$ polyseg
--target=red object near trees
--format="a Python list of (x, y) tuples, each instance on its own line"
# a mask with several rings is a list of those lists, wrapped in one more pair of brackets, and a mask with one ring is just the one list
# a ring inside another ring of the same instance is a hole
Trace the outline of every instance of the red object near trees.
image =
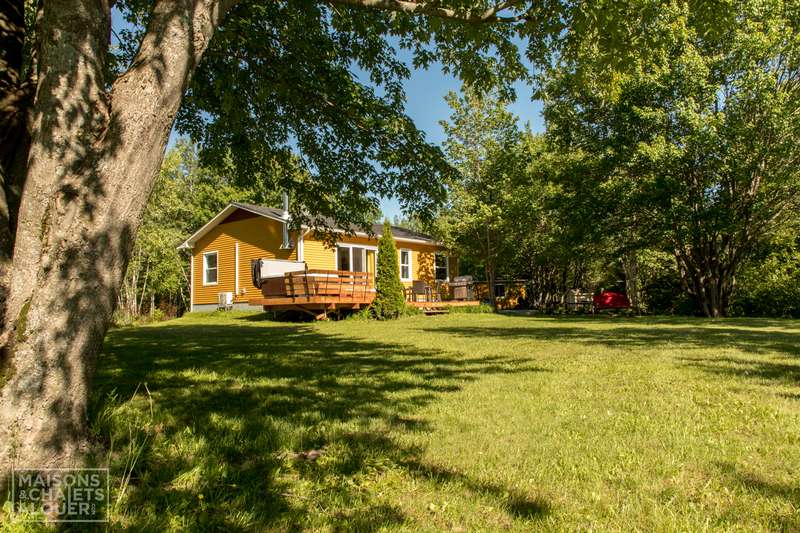
[(615, 292), (607, 291), (593, 296), (593, 303), (596, 310), (611, 309), (619, 309), (630, 308), (630, 302), (626, 294)]

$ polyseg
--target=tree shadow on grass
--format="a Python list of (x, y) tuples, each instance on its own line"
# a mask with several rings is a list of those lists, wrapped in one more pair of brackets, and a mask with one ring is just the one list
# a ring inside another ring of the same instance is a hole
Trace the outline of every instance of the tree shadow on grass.
[(430, 464), (423, 462), (406, 460), (401, 463), (409, 472), (418, 477), (438, 483), (447, 482), (456, 484), (476, 493), (488, 496), (496, 501), (505, 508), (509, 515), (523, 519), (534, 519), (543, 517), (550, 512), (550, 505), (545, 501), (539, 498), (529, 496), (511, 487), (506, 487), (484, 481), (474, 479), (454, 469)]
[[(768, 327), (782, 327), (780, 331), (762, 331), (766, 325), (760, 320), (753, 325), (740, 321), (730, 322), (671, 319), (667, 321), (649, 321), (645, 323), (638, 319), (610, 321), (606, 319), (586, 318), (578, 322), (571, 318), (562, 320), (570, 325), (554, 326), (535, 323), (541, 319), (532, 317), (528, 319), (519, 319), (499, 327), (486, 326), (422, 328), (422, 331), (450, 334), (466, 337), (524, 338), (538, 340), (595, 343), (618, 348), (635, 348), (673, 344), (693, 348), (719, 348), (734, 347), (750, 353), (778, 352), (788, 356), (800, 356), (800, 324), (794, 329), (786, 329), (790, 322), (770, 321)], [(602, 329), (587, 327), (583, 325), (602, 325)], [(548, 322), (555, 320), (548, 317)]]
[[(783, 363), (764, 359), (749, 359), (730, 357), (679, 357), (677, 360), (691, 367), (713, 374), (768, 381), (775, 381), (782, 382), (788, 385), (800, 385), (800, 365)], [(784, 396), (790, 398), (800, 398), (800, 394), (785, 394)]]
[[(140, 388), (135, 400), (126, 401), (145, 382), (156, 411), (141, 435), (141, 455), (132, 468), (130, 485), (114, 527), (124, 530), (162, 530), (167, 522), (183, 530), (217, 530), (238, 531), (319, 527), (368, 531), (406, 520), (400, 508), (360, 487), (352, 479), (388, 463), (414, 476), (425, 475), (417, 459), (420, 451), (389, 438), (389, 432), (413, 433), (430, 429), (427, 421), (415, 415), (418, 409), (484, 375), (542, 371), (528, 360), (505, 356), (472, 359), (441, 351), (327, 335), (305, 325), (249, 324), (245, 320), (240, 326), (178, 324), (111, 331), (99, 364), (96, 391), (101, 399), (116, 390), (118, 415), (103, 418), (104, 401), (99, 401), (94, 425), (100, 439), (120, 450), (129, 444), (130, 422), (147, 416), (149, 405)], [(449, 470), (450, 477), (505, 506), (511, 516), (529, 518), (546, 514), (546, 504), (532, 504), (509, 488), (481, 486), (481, 482)], [(315, 463), (289, 459), (286, 451), (323, 450), (324, 456)], [(111, 463), (114, 476), (123, 476), (125, 452)]]
[[(791, 384), (800, 384), (800, 328), (788, 329), (796, 323), (776, 320), (750, 320), (708, 321), (697, 319), (648, 320), (646, 324), (637, 319), (610, 322), (606, 319), (587, 318), (578, 322), (569, 319), (570, 325), (536, 324), (537, 318), (512, 321), (500, 327), (488, 326), (421, 328), (424, 333), (447, 334), (471, 338), (525, 339), (577, 343), (621, 349), (640, 349), (664, 347), (674, 347), (675, 361), (707, 372), (749, 378), (782, 381)], [(733, 348), (754, 357), (736, 357), (709, 355), (686, 355), (689, 349), (724, 349)], [(606, 326), (601, 328), (588, 326), (595, 324)], [(765, 330), (765, 326), (779, 329)]]
[[(770, 481), (765, 479), (759, 475), (742, 470), (738, 465), (730, 462), (722, 462), (715, 465), (729, 486), (739, 486), (750, 492), (756, 493), (767, 498), (781, 502), (788, 503), (795, 512), (782, 514), (774, 513), (770, 520), (776, 531), (800, 531), (800, 514), (795, 510), (800, 509), (800, 483), (786, 483)], [(735, 522), (740, 517), (729, 517)]]
[(458, 486), (464, 491), (481, 495), (506, 510), (509, 516), (522, 519), (538, 519), (550, 513), (550, 503), (536, 497), (532, 497), (513, 487), (505, 486), (471, 477), (454, 468), (430, 463), (422, 459), (423, 449), (400, 445), (388, 435), (365, 433), (348, 433), (345, 438), (351, 444), (352, 454), (349, 459), (350, 471), (355, 472), (363, 469), (375, 452), (379, 451), (382, 457), (390, 459), (392, 463), (403, 468), (407, 474), (421, 481), (425, 481), (438, 485), (445, 484)]

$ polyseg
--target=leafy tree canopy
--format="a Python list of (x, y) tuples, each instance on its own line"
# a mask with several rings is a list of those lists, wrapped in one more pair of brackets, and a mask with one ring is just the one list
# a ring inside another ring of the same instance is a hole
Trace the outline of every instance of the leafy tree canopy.
[[(267, 186), (292, 191), (294, 218), (302, 222), (308, 213), (321, 216), (315, 222), (324, 226), (323, 216), (333, 218), (338, 224), (367, 226), (379, 196), (397, 196), (403, 209), (426, 220), (444, 198), (443, 184), (452, 173), (441, 151), (430, 144), (404, 113), (403, 80), (410, 75), (409, 67), (398, 58), (398, 48), (409, 50), (414, 67), (427, 67), (437, 60), (450, 72), (482, 90), (494, 87), (504, 99), (513, 96), (512, 81), (532, 78), (521, 59), (521, 51), (537, 66), (549, 65), (555, 56), (576, 57), (587, 39), (595, 40), (600, 50), (620, 50), (652, 35), (627, 21), (630, 16), (651, 20), (662, 2), (631, 0), (624, 2), (573, 3), (560, 1), (491, 3), (460, 0), (435, 4), (387, 2), (368, 10), (358, 2), (248, 2), (235, 4), (216, 33), (196, 71), (177, 118), (176, 128), (200, 143), (204, 162), (245, 181), (261, 176), (272, 161), (287, 161), (296, 153), (305, 172), (282, 176), (270, 175)], [(131, 62), (152, 12), (150, 0), (128, 0), (115, 4), (129, 26), (120, 33), (121, 43), (109, 63), (111, 69), (121, 70)], [(611, 63), (622, 65), (625, 53), (608, 53)], [(709, 16), (720, 11), (708, 9)]]
[(660, 243), (675, 255), (686, 286), (710, 317), (725, 313), (732, 296), (737, 270), (756, 245), (769, 237), (797, 207), (800, 200), (800, 175), (797, 164), (800, 154), (796, 140), (800, 132), (800, 48), (798, 8), (778, 1), (740, 4), (737, 18), (726, 33), (699, 31), (694, 22), (694, 13), (684, 5), (662, 10), (650, 27), (662, 38), (627, 72), (608, 73), (600, 51), (588, 41), (581, 55), (547, 70), (544, 90), (549, 139), (565, 154), (562, 184), (577, 216), (572, 219), (594, 241), (610, 235), (621, 249)]
[[(450, 170), (438, 148), (430, 144), (404, 113), (403, 81), (411, 72), (398, 58), (397, 47), (411, 48), (415, 66), (428, 66), (439, 53), (449, 68), (457, 68), (459, 74), (488, 84), (527, 76), (511, 38), (515, 27), (509, 24), (459, 25), (392, 12), (313, 3), (249, 2), (236, 5), (216, 33), (196, 71), (177, 118), (176, 128), (200, 143), (204, 162), (245, 182), (264, 175), (264, 169), (274, 161), (285, 163), (296, 155), (304, 172), (288, 175), (269, 175), (268, 187), (292, 191), (294, 218), (300, 223), (308, 213), (320, 216), (315, 222), (324, 226), (323, 217), (332, 217), (339, 225), (367, 225), (379, 196), (397, 196), (404, 210), (427, 216), (444, 197), (443, 180)], [(132, 28), (121, 33), (122, 44), (113, 61), (117, 66), (129, 64), (150, 14), (148, 2), (130, 1), (117, 5)]]

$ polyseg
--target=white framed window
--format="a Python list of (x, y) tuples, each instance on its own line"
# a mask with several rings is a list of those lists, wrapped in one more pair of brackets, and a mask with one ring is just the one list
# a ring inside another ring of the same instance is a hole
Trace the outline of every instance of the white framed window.
[(411, 281), (412, 275), (412, 255), (411, 250), (406, 249), (402, 249), (399, 251), (400, 257), (400, 277), (402, 281)]
[(435, 279), (438, 281), (449, 281), (449, 260), (448, 256), (443, 253), (436, 252), (435, 257), (435, 262), (434, 266), (435, 272)]
[(213, 251), (211, 252), (207, 252), (203, 254), (203, 285), (217, 285), (218, 281), (218, 251)]

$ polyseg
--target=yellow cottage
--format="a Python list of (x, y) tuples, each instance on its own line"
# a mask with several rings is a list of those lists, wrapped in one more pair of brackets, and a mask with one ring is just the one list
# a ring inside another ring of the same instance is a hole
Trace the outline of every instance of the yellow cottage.
[[(313, 229), (303, 226), (298, 233), (286, 231), (289, 217), (285, 210), (235, 202), (230, 204), (183, 243), (179, 248), (191, 251), (190, 286), (190, 311), (209, 311), (217, 309), (222, 302), (233, 308), (252, 309), (248, 302), (261, 298), (261, 290), (254, 285), (251, 274), (254, 261), (261, 259), (282, 260), (295, 262), (299, 269), (367, 273), (374, 277), (376, 266), (378, 240), (382, 231), (382, 225), (376, 224), (373, 229), (374, 237), (358, 231), (353, 237), (343, 234), (334, 247), (329, 247), (322, 240), (315, 238)], [(410, 287), (416, 279), (432, 285), (439, 281), (445, 283), (457, 274), (457, 260), (445, 255), (443, 246), (429, 236), (392, 226), (392, 232), (398, 249), (400, 276), (403, 283)]]

